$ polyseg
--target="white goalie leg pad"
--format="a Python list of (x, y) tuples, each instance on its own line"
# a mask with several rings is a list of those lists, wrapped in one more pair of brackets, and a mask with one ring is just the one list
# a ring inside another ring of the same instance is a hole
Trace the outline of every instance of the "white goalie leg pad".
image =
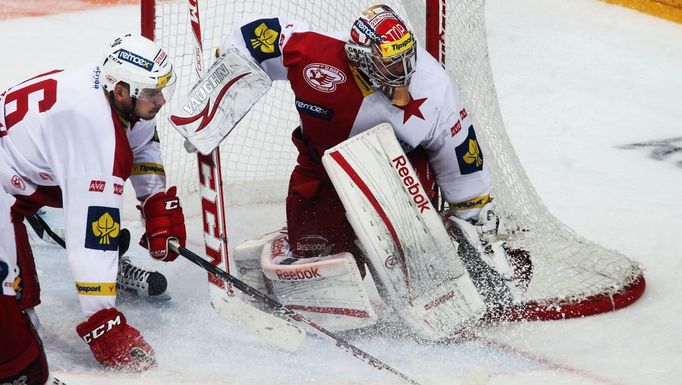
[(426, 196), (417, 176), (399, 144), (390, 125), (381, 124), (328, 150), (323, 157), (323, 163), (347, 212), (347, 216), (364, 250), (373, 276), (385, 300), (395, 308), (420, 337), (435, 340), (450, 336), (477, 321), (485, 313), (485, 305), (457, 255), (457, 246), (445, 230), (442, 220)]
[(314, 258), (293, 258), (285, 234), (281, 234), (266, 244), (262, 251), (261, 262), (263, 273), (269, 282), (272, 292), (282, 304), (333, 332), (362, 328), (375, 324), (378, 318), (370, 303), (362, 278), (353, 255), (349, 253), (342, 253)]

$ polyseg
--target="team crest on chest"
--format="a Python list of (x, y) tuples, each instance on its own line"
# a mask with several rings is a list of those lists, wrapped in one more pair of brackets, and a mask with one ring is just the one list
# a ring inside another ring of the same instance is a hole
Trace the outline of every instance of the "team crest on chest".
[(304, 68), (303, 75), (306, 82), (313, 88), (321, 92), (330, 93), (335, 91), (338, 85), (343, 83), (347, 80), (347, 76), (339, 69), (330, 65), (322, 63), (313, 63), (308, 65)]

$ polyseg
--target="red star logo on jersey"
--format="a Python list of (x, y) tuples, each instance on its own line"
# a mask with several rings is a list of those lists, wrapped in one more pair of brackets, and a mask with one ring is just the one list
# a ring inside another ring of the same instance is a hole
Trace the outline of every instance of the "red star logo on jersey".
[(409, 97), (409, 101), (407, 105), (401, 107), (396, 105), (396, 107), (404, 111), (403, 122), (404, 125), (412, 116), (415, 116), (423, 120), (424, 120), (424, 116), (420, 110), (420, 106), (428, 99), (426, 98), (419, 99), (415, 99), (414, 100), (410, 92)]

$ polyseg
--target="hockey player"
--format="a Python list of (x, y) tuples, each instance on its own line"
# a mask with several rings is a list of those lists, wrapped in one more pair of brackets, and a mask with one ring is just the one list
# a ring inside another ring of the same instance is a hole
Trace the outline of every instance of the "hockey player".
[(89, 346), (97, 361), (107, 368), (140, 371), (155, 365), (154, 351), (142, 336), (115, 307), (123, 186), (128, 178), (132, 182), (145, 221), (146, 231), (141, 242), (155, 259), (172, 262), (178, 255), (168, 250), (168, 238), (177, 238), (182, 245), (185, 241), (184, 217), (174, 187), (166, 189), (154, 118), (172, 94), (175, 74), (167, 54), (153, 42), (137, 35), (124, 35), (110, 45), (102, 62), (67, 71), (55, 70), (34, 77), (8, 89), (0, 95), (0, 183), (4, 189), (0, 199), (2, 238), (0, 245), (0, 347), (0, 383), (44, 384), (49, 377), (45, 356), (37, 332), (37, 318), (33, 309), (40, 301), (37, 276), (23, 218), (34, 214), (42, 206), (63, 207), (67, 255), (82, 311), (87, 319), (76, 327), (78, 334)]
[[(362, 271), (364, 251), (358, 247), (355, 231), (347, 218), (347, 211), (321, 160), (325, 151), (384, 122), (390, 123), (402, 148), (407, 154), (429, 198), (433, 198), (438, 187), (449, 207), (446, 215), (456, 221), (457, 226), (469, 226), (468, 231), (457, 233), (479, 246), (478, 232), (497, 230), (498, 218), (494, 213), (490, 195), (491, 180), (471, 119), (455, 87), (442, 67), (418, 43), (413, 33), (392, 9), (383, 4), (367, 8), (354, 22), (350, 32), (330, 33), (312, 30), (306, 23), (278, 18), (257, 19), (243, 25), (223, 43), (223, 50), (234, 47), (259, 65), (272, 80), (288, 80), (295, 95), (295, 106), (300, 116), (300, 126), (293, 131), (292, 140), (298, 150), (298, 163), (292, 173), (286, 203), (287, 239), (275, 238), (270, 260), (260, 260), (273, 266), (263, 268), (266, 275), (283, 285), (295, 281), (297, 288), (281, 289), (281, 299), (294, 306), (297, 291), (316, 275), (325, 276), (313, 263), (351, 252)], [(316, 313), (334, 313), (335, 318), (373, 318), (366, 306), (341, 308), (308, 301), (296, 309)], [(470, 285), (466, 283), (467, 288), (460, 293), (469, 309), (458, 319), (453, 315), (454, 330), (479, 318), (484, 312), (481, 300), (469, 291)], [(409, 282), (388, 301), (413, 306), (417, 297)], [(367, 260), (373, 272), (390, 263), (386, 261)], [(466, 274), (459, 271), (444, 279), (448, 282)], [(333, 329), (349, 328), (328, 322), (322, 324)], [(378, 284), (388, 287), (399, 285), (389, 280)], [(364, 327), (369, 322), (348, 323)], [(443, 260), (442, 265), (462, 263)], [(439, 333), (422, 333), (429, 338)], [(272, 285), (276, 295), (279, 283)], [(330, 301), (329, 295), (318, 301)], [(340, 289), (330, 296), (339, 295)]]

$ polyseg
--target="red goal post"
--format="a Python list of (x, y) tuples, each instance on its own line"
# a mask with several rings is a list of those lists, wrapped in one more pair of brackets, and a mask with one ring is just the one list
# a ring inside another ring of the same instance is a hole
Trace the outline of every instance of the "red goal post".
[[(510, 245), (530, 251), (534, 264), (534, 275), (522, 304), (509, 311), (507, 318), (511, 320), (543, 320), (579, 317), (615, 310), (631, 304), (643, 294), (645, 283), (641, 268), (636, 262), (616, 251), (607, 249), (575, 233), (550, 213), (542, 203), (525, 173), (505, 131), (501, 115), (488, 56), (485, 26), (485, 0), (389, 0), (384, 2), (403, 15), (432, 55), (439, 59), (458, 86), (475, 122), (486, 158), (494, 179), (493, 190), (499, 212), (513, 228), (522, 229), (523, 237)], [(293, 96), (286, 82), (277, 82), (262, 102), (249, 113), (221, 146), (226, 205), (284, 200), (289, 173), (295, 161), (295, 151), (289, 140), (291, 130), (296, 127), (298, 118), (293, 103)], [(203, 20), (204, 60), (209, 62), (214, 48), (245, 16), (256, 15), (271, 16), (284, 15), (291, 19), (306, 20), (319, 29), (330, 31), (345, 31), (359, 12), (375, 2), (363, 0), (273, 0), (256, 2), (244, 0), (191, 0), (198, 3)], [(191, 63), (193, 54), (187, 16), (187, 0), (142, 0), (142, 33), (157, 40), (173, 59), (179, 76), (174, 103), (197, 81)], [(169, 183), (180, 186), (184, 195), (197, 195), (198, 178), (195, 163), (184, 151), (181, 138), (166, 121), (162, 112), (160, 120), (164, 160), (169, 174)], [(198, 198), (187, 197), (184, 202)]]

